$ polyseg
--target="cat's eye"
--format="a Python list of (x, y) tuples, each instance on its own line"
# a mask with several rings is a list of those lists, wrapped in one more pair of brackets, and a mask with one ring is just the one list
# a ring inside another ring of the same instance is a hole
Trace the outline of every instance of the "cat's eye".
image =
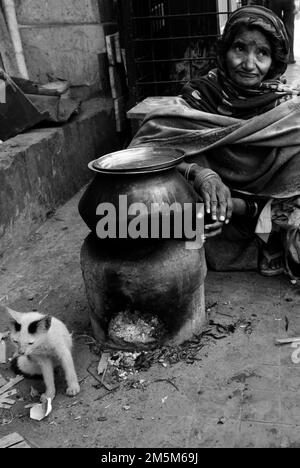
[(18, 332), (21, 330), (21, 326), (18, 322), (14, 322), (15, 331)]

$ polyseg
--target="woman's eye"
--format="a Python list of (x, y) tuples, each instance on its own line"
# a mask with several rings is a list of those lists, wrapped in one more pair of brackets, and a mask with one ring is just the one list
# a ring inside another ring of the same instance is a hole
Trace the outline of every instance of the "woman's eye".
[(270, 55), (269, 51), (265, 50), (266, 49), (262, 49), (258, 51), (258, 55), (265, 57), (269, 57)]
[(245, 49), (244, 48), (242, 45), (237, 45), (236, 47), (236, 51), (241, 52)]

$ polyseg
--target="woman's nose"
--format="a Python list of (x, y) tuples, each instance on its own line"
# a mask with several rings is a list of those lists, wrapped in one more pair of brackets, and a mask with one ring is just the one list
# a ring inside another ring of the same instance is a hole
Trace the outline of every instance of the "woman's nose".
[(243, 65), (246, 70), (249, 71), (254, 70), (256, 66), (255, 55), (256, 54), (250, 53), (245, 57), (245, 59)]

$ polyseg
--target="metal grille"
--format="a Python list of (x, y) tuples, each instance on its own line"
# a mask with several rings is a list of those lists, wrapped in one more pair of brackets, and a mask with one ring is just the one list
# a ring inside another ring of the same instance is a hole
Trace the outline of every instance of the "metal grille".
[(216, 47), (216, 42), (228, 17), (228, 13), (241, 5), (241, 1), (225, 0), (120, 0), (120, 5), (123, 28), (123, 38), (126, 51), (128, 80), (131, 96), (130, 103), (134, 104), (147, 96), (168, 95), (175, 95), (179, 93), (183, 83), (190, 79), (196, 78), (203, 75), (215, 65)]

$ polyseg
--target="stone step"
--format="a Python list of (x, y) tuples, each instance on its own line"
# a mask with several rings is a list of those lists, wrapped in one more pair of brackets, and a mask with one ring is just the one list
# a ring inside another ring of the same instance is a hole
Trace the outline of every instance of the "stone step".
[(116, 149), (117, 142), (113, 102), (110, 98), (96, 98), (83, 103), (80, 114), (64, 125), (56, 127), (34, 129), (8, 140), (0, 146), (0, 256), (9, 248), (14, 248), (19, 245), (51, 215), (56, 208), (68, 200), (85, 184), (91, 179), (92, 174), (87, 165), (89, 161)]

